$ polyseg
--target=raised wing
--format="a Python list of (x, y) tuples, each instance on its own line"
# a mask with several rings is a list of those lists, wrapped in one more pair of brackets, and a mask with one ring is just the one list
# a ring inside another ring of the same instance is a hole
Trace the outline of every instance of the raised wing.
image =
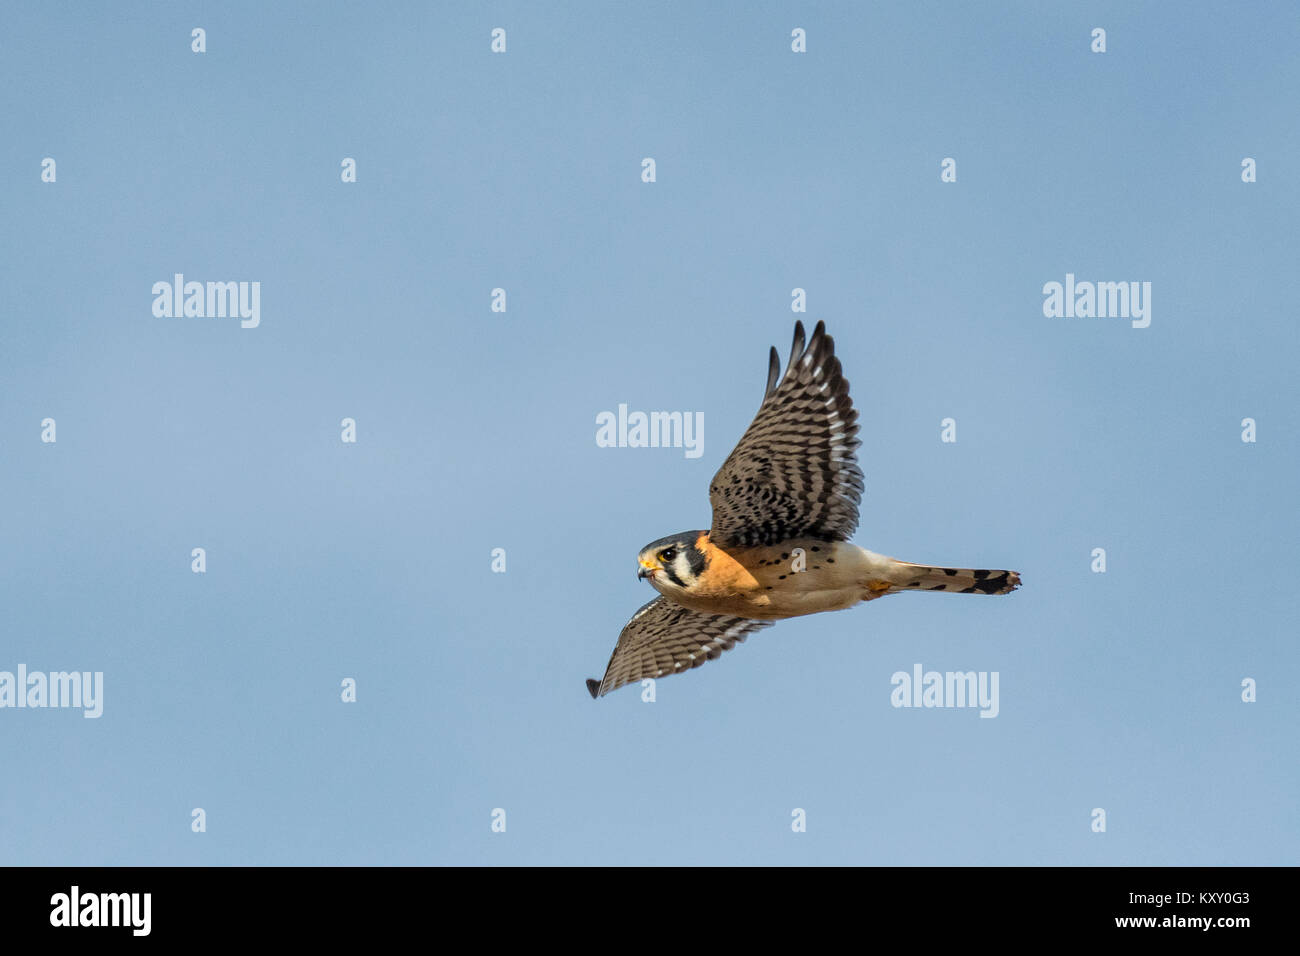
[(789, 363), (783, 377), (775, 347), (771, 350), (767, 390), (756, 417), (710, 484), (713, 518), (710, 540), (721, 548), (771, 545), (800, 536), (830, 541), (848, 540), (856, 529), (864, 478), (856, 460), (859, 426), (839, 360), (835, 357), (833, 340), (819, 321), (805, 348), (803, 325), (797, 321)]
[(699, 613), (686, 608), (660, 596), (640, 608), (623, 629), (602, 680), (587, 679), (587, 687), (593, 698), (602, 696), (626, 684), (649, 678), (663, 677), (696, 667), (719, 656), (751, 633), (774, 623), (724, 615)]

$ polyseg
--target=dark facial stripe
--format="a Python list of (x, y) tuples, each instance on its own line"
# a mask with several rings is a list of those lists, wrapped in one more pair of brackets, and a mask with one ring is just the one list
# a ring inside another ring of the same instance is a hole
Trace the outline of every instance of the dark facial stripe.
[(686, 555), (692, 578), (698, 578), (707, 564), (707, 555), (701, 550), (693, 545), (686, 547)]
[(666, 576), (678, 587), (685, 587), (684, 583), (678, 576), (674, 567), (675, 562), (663, 564), (663, 569)]

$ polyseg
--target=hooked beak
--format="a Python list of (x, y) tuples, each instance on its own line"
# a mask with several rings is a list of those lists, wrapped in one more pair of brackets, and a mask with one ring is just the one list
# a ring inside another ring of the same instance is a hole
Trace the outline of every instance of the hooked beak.
[(640, 560), (637, 575), (638, 580), (644, 579), (652, 577), (655, 572), (659, 570), (658, 566), (645, 560)]

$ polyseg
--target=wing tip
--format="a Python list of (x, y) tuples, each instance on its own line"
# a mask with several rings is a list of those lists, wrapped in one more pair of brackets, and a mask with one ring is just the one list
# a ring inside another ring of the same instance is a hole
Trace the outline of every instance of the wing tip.
[(820, 320), (816, 323), (811, 336), (807, 336), (801, 320), (796, 320), (790, 360), (791, 368), (800, 359), (810, 352), (819, 355), (823, 352), (832, 355), (834, 347), (833, 340), (826, 331), (825, 320)]
[(600, 681), (595, 679), (586, 679), (586, 685), (587, 689), (593, 699), (597, 699), (599, 695)]

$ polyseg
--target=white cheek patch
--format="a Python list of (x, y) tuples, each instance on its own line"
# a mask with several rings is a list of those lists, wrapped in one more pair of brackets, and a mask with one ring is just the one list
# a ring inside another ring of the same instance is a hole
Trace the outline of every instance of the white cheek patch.
[(679, 588), (684, 588), (690, 580), (683, 572), (683, 555), (679, 552), (672, 561), (664, 565), (663, 576), (663, 582), (666, 587)]

